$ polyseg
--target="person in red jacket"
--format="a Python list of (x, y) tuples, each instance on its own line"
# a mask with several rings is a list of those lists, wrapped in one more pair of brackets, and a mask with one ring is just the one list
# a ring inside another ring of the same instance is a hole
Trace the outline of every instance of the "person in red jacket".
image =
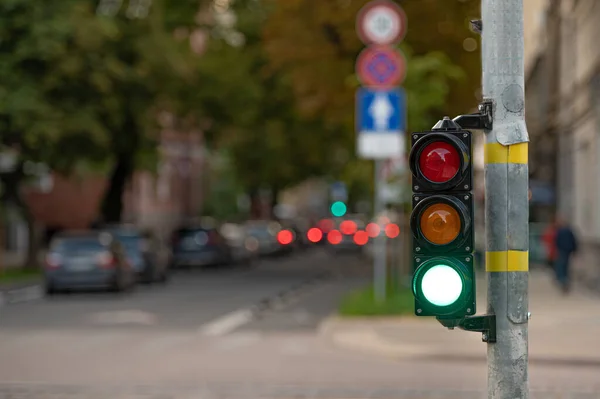
[(549, 267), (554, 268), (555, 262), (557, 257), (556, 238), (556, 234), (557, 230), (556, 221), (554, 220), (546, 229), (542, 237), (542, 241), (543, 241), (546, 247), (547, 263)]

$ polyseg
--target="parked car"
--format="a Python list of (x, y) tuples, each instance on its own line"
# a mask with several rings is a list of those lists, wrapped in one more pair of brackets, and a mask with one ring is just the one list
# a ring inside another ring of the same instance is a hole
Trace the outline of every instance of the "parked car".
[[(282, 254), (292, 249), (293, 238), (293, 234), (291, 231), (283, 229), (280, 223), (274, 221), (262, 220), (256, 221), (248, 221), (245, 226), (249, 236), (255, 238), (258, 242), (258, 251), (261, 256), (270, 256)], [(282, 233), (282, 231), (287, 231), (288, 233)]]
[(111, 226), (103, 226), (101, 229), (113, 235), (123, 245), (125, 252), (131, 263), (136, 273), (138, 280), (145, 283), (150, 283), (159, 282), (163, 283), (167, 282), (169, 275), (169, 251), (165, 246), (153, 233), (148, 230), (142, 230), (134, 226), (124, 225), (115, 225)]
[(366, 224), (364, 218), (359, 215), (348, 215), (345, 217), (334, 220), (334, 228), (327, 233), (327, 241), (331, 250), (336, 253), (345, 252), (362, 252), (365, 246), (369, 241), (369, 236), (366, 230)]
[(227, 241), (219, 232), (216, 226), (197, 225), (179, 228), (173, 233), (172, 240), (173, 254), (172, 263), (173, 267), (196, 267), (211, 266), (231, 264), (233, 260), (233, 253)]
[(118, 292), (133, 288), (136, 283), (135, 272), (127, 258), (123, 245), (109, 233), (94, 231), (68, 231), (57, 234), (51, 241), (45, 261), (44, 276), (46, 294), (53, 294), (58, 291), (85, 288), (101, 288), (110, 289)]
[(243, 225), (235, 223), (226, 223), (219, 227), (219, 231), (226, 241), (231, 251), (233, 262), (239, 264), (251, 265), (258, 259), (259, 253), (259, 244), (257, 239), (251, 236)]

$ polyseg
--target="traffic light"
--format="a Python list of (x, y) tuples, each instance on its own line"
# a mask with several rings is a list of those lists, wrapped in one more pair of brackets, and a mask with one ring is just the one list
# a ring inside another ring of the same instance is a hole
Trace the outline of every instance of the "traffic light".
[(332, 204), (330, 209), (333, 216), (337, 217), (341, 217), (345, 215), (347, 211), (347, 207), (345, 203), (341, 201), (337, 201)]
[(473, 176), (471, 132), (463, 130), (455, 123), (447, 117), (427, 132), (413, 133), (409, 163), (412, 174), (413, 206), (410, 222), (413, 238), (413, 263), (414, 270), (412, 287), (415, 298), (415, 312), (417, 316), (435, 316), (439, 319), (459, 319), (475, 314), (475, 282), (473, 262), (473, 248), (474, 244), (472, 180)]

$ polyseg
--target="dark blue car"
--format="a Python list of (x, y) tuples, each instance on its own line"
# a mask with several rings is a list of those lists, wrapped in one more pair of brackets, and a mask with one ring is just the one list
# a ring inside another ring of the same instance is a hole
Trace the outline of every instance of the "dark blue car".
[(218, 231), (216, 227), (196, 226), (177, 229), (173, 235), (173, 257), (172, 261), (174, 267), (195, 267), (223, 265), (232, 263), (233, 259), (232, 251), (226, 240)]
[(126, 255), (134, 270), (139, 281), (146, 283), (161, 282), (166, 282), (168, 278), (168, 263), (162, 253), (161, 247), (157, 241), (150, 233), (144, 232), (135, 227), (125, 226), (113, 226), (103, 228), (103, 231), (109, 232), (112, 235), (122, 244)]
[(49, 251), (46, 256), (44, 274), (46, 293), (51, 294), (63, 290), (97, 288), (111, 289), (115, 291), (122, 291), (134, 286), (136, 279), (131, 265), (128, 261), (122, 246), (113, 236), (104, 232), (82, 231), (80, 232), (64, 232), (54, 237), (50, 244)]

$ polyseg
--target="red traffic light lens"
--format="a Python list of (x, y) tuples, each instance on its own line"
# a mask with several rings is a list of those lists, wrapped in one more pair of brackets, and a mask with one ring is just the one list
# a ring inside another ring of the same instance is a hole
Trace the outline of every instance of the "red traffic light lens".
[(443, 183), (449, 181), (459, 172), (461, 165), (461, 161), (459, 151), (450, 143), (443, 141), (434, 141), (426, 146), (420, 154), (419, 165), (420, 170), (424, 177), (430, 181), (436, 183)]
[(312, 228), (308, 230), (307, 235), (308, 240), (314, 243), (320, 242), (323, 236), (323, 235), (322, 231), (318, 228)]
[(292, 232), (288, 230), (282, 230), (278, 233), (277, 238), (279, 243), (283, 245), (287, 245), (291, 243), (292, 242), (294, 237)]

